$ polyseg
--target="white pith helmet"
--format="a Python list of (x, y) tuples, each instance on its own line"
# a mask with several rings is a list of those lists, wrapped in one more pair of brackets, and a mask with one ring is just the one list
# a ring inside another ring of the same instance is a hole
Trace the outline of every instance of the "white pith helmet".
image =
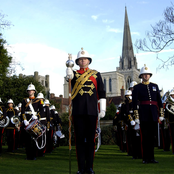
[(122, 104), (121, 102), (118, 106), (118, 108), (121, 108)]
[(150, 70), (146, 65), (145, 63), (144, 65), (141, 69), (140, 71), (139, 78), (141, 78), (141, 75), (144, 74), (149, 74), (151, 78), (152, 74)]
[(19, 109), (22, 105), (22, 103), (19, 103), (18, 106)]
[(36, 91), (35, 86), (31, 83), (32, 84), (28, 85), (27, 91), (32, 90)]
[(90, 57), (88, 52), (85, 50), (84, 51), (82, 47), (81, 49), (78, 53), (77, 56), (77, 60), (76, 58), (75, 62), (78, 66), (78, 62), (79, 58), (88, 58), (89, 62), (90, 60), (89, 65), (92, 61), (92, 58)]
[(12, 103), (13, 105), (13, 101), (14, 100), (10, 99), (6, 102), (8, 103)]
[(169, 95), (173, 95), (174, 93), (174, 88), (170, 91)]
[(174, 102), (174, 99), (171, 95), (174, 95), (174, 88), (170, 91), (169, 96), (170, 94), (170, 99)]
[(15, 110), (19, 111), (19, 109), (16, 105), (14, 109), (17, 109)]
[(55, 109), (55, 106), (53, 105), (50, 107), (50, 111), (51, 110)]
[(48, 104), (50, 105), (50, 103), (48, 99), (45, 99), (44, 103), (45, 105)]
[(130, 87), (128, 88), (132, 88), (138, 83), (136, 81), (132, 81), (130, 84)]
[(125, 92), (125, 96), (128, 95), (132, 95), (132, 91), (130, 90), (126, 90)]
[(36, 98), (43, 99), (44, 99), (43, 93), (40, 92), (40, 94), (39, 92)]

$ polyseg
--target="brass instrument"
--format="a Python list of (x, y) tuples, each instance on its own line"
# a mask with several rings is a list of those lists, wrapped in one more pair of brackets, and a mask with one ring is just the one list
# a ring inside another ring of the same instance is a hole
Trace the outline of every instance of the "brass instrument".
[[(169, 112), (174, 115), (174, 103), (172, 102), (173, 103), (170, 102), (166, 104), (166, 108), (168, 111)], [(170, 110), (169, 108), (170, 105)]]
[(0, 127), (3, 128), (7, 127), (9, 124), (10, 120), (8, 116), (7, 115), (5, 119), (4, 117), (1, 121), (0, 119)]
[(20, 117), (18, 116), (15, 116), (11, 117), (11, 121), (13, 125), (14, 123), (17, 128), (18, 128), (20, 121)]

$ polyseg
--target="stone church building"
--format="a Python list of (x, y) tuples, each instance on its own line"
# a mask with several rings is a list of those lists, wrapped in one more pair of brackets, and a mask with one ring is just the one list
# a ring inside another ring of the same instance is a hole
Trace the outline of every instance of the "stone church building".
[[(103, 80), (107, 98), (113, 99), (113, 97), (116, 97), (117, 98), (122, 96), (123, 99), (124, 94), (123, 94), (125, 90), (129, 88), (129, 86), (132, 81), (136, 81), (138, 84), (140, 81), (140, 79), (138, 78), (140, 71), (138, 68), (138, 65), (136, 57), (135, 58), (134, 53), (131, 36), (128, 17), (127, 12), (127, 10), (125, 6), (125, 11), (124, 28), (123, 37), (122, 56), (120, 57), (119, 66), (120, 67), (116, 67), (116, 71), (105, 72), (101, 73), (102, 78)], [(64, 98), (68, 98), (68, 84), (64, 78)]]

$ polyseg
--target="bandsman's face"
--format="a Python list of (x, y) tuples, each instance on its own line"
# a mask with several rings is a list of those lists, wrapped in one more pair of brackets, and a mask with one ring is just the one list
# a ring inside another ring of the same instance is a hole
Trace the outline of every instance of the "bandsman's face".
[(29, 96), (33, 96), (35, 93), (35, 91), (33, 90), (28, 90), (28, 92)]
[(9, 108), (13, 107), (13, 103), (8, 103)]
[(169, 95), (174, 99), (174, 94)]
[(78, 63), (81, 69), (82, 68), (87, 68), (89, 64), (89, 62), (90, 62), (88, 58), (80, 58), (78, 61)]
[(150, 77), (150, 74), (143, 74), (141, 76), (143, 81), (145, 81), (143, 82), (149, 81)]

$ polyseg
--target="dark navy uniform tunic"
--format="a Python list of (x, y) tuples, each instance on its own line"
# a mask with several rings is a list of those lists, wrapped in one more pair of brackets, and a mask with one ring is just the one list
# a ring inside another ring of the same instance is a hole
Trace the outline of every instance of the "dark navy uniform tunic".
[[(31, 138), (30, 134), (25, 131), (25, 141), (26, 151), (27, 159), (30, 160), (34, 160), (36, 157), (37, 148), (35, 143), (33, 139)], [(36, 111), (36, 115), (39, 111), (40, 117), (41, 118), (45, 117), (44, 116), (43, 106), (43, 102), (39, 99), (35, 98), (31, 99), (29, 99), (33, 107), (34, 111), (35, 113)], [(28, 104), (28, 103), (27, 99), (24, 99), (22, 103), (21, 112), (21, 113), (23, 120), (28, 120), (28, 121), (32, 118), (32, 114), (29, 114), (29, 113), (31, 110)]]
[(158, 109), (161, 108), (162, 108), (162, 104), (159, 90), (158, 85), (153, 83), (148, 83), (150, 84), (146, 85), (142, 83), (135, 85), (134, 88), (132, 96), (133, 104), (133, 109), (136, 110), (137, 110), (138, 101), (140, 101), (139, 110), (139, 117), (140, 121), (148, 121), (152, 119), (154, 121), (158, 121), (158, 115), (159, 117)]
[[(71, 81), (72, 87), (72, 113), (75, 133), (76, 141), (76, 149), (77, 153), (78, 167), (80, 171), (84, 171), (86, 168), (87, 172), (93, 168), (93, 163), (95, 147), (95, 135), (97, 122), (98, 110), (98, 99), (105, 98), (106, 98), (106, 94), (104, 88), (104, 87), (100, 73), (94, 70), (89, 70), (88, 68), (86, 69), (81, 69), (77, 71), (74, 71), (74, 77)], [(80, 81), (77, 86), (77, 81), (79, 82)]]
[[(106, 98), (106, 94), (105, 92), (103, 82), (100, 73), (96, 71), (96, 73), (92, 76), (96, 79), (97, 89), (96, 89), (95, 85), (92, 80), (88, 79), (83, 85), (76, 96), (72, 101), (73, 110), (72, 111), (72, 115), (92, 115), (97, 116), (98, 114), (98, 109), (97, 105), (98, 101), (97, 96), (98, 94), (99, 99), (102, 98)], [(74, 77), (71, 82), (72, 86), (73, 89), (76, 82), (76, 81), (83, 73), (83, 71), (74, 71)]]
[(159, 114), (159, 109), (162, 108), (162, 104), (159, 90), (158, 85), (153, 83), (145, 84), (141, 83), (136, 85), (135, 84), (132, 96), (133, 106), (134, 111), (138, 109), (137, 106), (139, 103), (139, 108), (138, 112), (139, 112), (140, 125), (142, 140), (142, 145), (143, 151), (142, 155), (143, 159), (143, 162), (152, 162), (154, 159), (154, 146), (155, 136), (157, 133), (157, 126)]

